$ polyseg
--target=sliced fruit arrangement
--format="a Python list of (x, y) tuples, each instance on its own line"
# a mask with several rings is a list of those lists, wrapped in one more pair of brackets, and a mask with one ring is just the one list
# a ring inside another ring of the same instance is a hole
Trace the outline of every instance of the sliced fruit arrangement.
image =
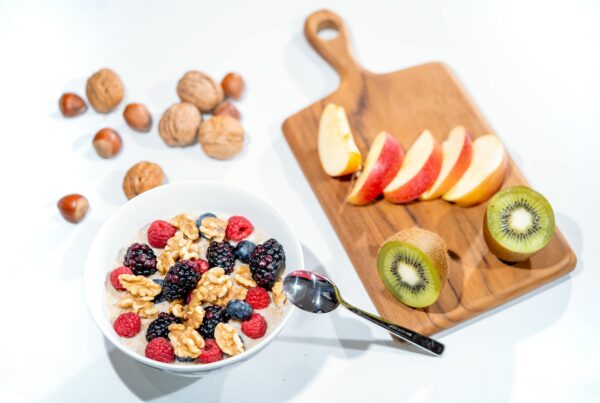
[(447, 139), (442, 144), (442, 153), (443, 155), (440, 173), (432, 186), (424, 193), (420, 197), (421, 200), (431, 200), (439, 198), (459, 180), (470, 165), (472, 157), (472, 145), (471, 136), (464, 127), (458, 126), (451, 131)]
[(331, 176), (336, 177), (353, 173), (358, 171), (361, 167), (362, 158), (359, 150), (355, 143), (353, 135), (343, 107), (331, 103), (326, 106), (321, 115), (318, 134), (318, 150), (321, 163), (326, 173)]
[(392, 181), (384, 190), (384, 197), (391, 202), (396, 203), (404, 203), (416, 199), (431, 187), (436, 180), (440, 172), (442, 164), (442, 152), (439, 144), (428, 130), (425, 130), (416, 141), (406, 154), (403, 164), (395, 177)]
[(503, 145), (495, 135), (489, 134), (477, 138), (473, 143), (473, 154), (471, 163), (462, 176), (443, 196), (444, 200), (457, 203), (462, 206), (471, 206), (482, 202), (488, 199), (499, 189), (503, 182), (508, 163), (507, 155)]
[(491, 252), (495, 254), (499, 259), (509, 262), (519, 262), (525, 260), (546, 246), (554, 234), (555, 224), (553, 209), (545, 197), (539, 193), (525, 186), (514, 186), (500, 191), (491, 198), (487, 207), (484, 219), (484, 238)]
[(419, 308), (430, 306), (437, 301), (447, 280), (448, 270), (448, 255), (446, 243), (435, 233), (417, 228), (413, 228), (399, 232), (388, 239), (381, 247), (378, 254), (377, 263), (378, 273), (383, 283), (396, 299), (410, 307)]
[(367, 156), (364, 167), (349, 196), (348, 200), (351, 204), (360, 205), (368, 204), (381, 195), (384, 189), (393, 179), (401, 166), (404, 155), (404, 151), (402, 147), (394, 137), (390, 133), (383, 131), (375, 139)]

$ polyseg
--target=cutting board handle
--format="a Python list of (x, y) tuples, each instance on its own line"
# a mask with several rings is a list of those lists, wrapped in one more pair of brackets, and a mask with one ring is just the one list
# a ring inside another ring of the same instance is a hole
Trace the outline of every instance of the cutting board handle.
[[(313, 13), (306, 19), (305, 26), (305, 35), (312, 47), (337, 71), (340, 76), (342, 81), (346, 81), (348, 77), (359, 73), (364, 69), (355, 61), (349, 43), (346, 27), (341, 17), (329, 10), (320, 10)], [(333, 29), (337, 31), (337, 35), (333, 38), (329, 39), (324, 39), (319, 36), (319, 32), (325, 29)]]

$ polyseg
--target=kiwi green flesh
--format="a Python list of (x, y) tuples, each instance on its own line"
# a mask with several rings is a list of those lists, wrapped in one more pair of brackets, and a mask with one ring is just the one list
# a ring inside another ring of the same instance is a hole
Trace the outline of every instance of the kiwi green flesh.
[(554, 232), (554, 214), (551, 206), (544, 196), (525, 186), (516, 186), (499, 191), (489, 202), (486, 212), (486, 224), (490, 234), (501, 246), (510, 251), (520, 253), (534, 253), (546, 246)]
[(439, 273), (430, 257), (418, 248), (410, 244), (400, 241), (390, 241), (383, 245), (378, 255), (377, 264), (378, 273), (385, 286), (397, 300), (409, 306), (419, 308), (431, 305), (438, 299), (442, 288)]

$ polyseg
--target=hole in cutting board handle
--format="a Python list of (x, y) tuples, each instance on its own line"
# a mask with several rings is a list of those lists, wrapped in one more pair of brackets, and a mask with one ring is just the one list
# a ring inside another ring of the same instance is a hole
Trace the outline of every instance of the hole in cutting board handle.
[(339, 29), (337, 25), (334, 21), (329, 20), (323, 21), (318, 25), (317, 30), (317, 34), (320, 39), (324, 41), (329, 41), (334, 39), (338, 37), (339, 33)]

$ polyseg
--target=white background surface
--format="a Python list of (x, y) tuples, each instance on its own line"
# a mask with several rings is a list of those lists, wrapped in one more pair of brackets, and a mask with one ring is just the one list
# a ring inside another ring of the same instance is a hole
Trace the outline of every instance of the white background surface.
[[(600, 400), (599, 239), (598, 189), (600, 85), (600, 3), (596, 1), (534, 2), (347, 1), (341, 2), (181, 2), (177, 1), (39, 2), (1, 0), (0, 5), (0, 127), (2, 275), (0, 329), (0, 400), (4, 402), (32, 401), (341, 401), (580, 402)], [(395, 349), (385, 333), (340, 311), (325, 317), (298, 312), (279, 338), (249, 363), (233, 370), (198, 380), (171, 377), (140, 366), (107, 344), (88, 315), (82, 291), (82, 270), (88, 247), (101, 224), (126, 200), (121, 191), (121, 178), (128, 167), (144, 158), (162, 164), (171, 182), (196, 179), (215, 179), (246, 187), (287, 213), (303, 241), (308, 266), (330, 273), (350, 300), (367, 309), (374, 309), (281, 134), (280, 126), (285, 117), (336, 89), (337, 75), (311, 50), (302, 33), (304, 17), (322, 6), (337, 10), (349, 25), (357, 58), (369, 69), (380, 73), (438, 59), (451, 65), (534, 186), (552, 201), (559, 226), (580, 258), (577, 268), (568, 278), (442, 336), (448, 352), (440, 360)], [(130, 131), (120, 116), (126, 101), (146, 102), (157, 121), (163, 110), (176, 100), (175, 83), (189, 69), (201, 69), (219, 78), (229, 70), (241, 71), (248, 83), (246, 98), (239, 104), (249, 139), (244, 155), (230, 162), (211, 161), (195, 146), (183, 150), (167, 148), (157, 135), (156, 124), (149, 135)], [(85, 78), (104, 65), (115, 69), (126, 83), (126, 98), (117, 112), (104, 116), (92, 111), (69, 121), (59, 114), (56, 102), (63, 91), (84, 92)], [(93, 206), (84, 222), (76, 226), (63, 222), (54, 206), (59, 197), (72, 191), (86, 194)], [(90, 145), (93, 134), (102, 126), (112, 126), (123, 135), (125, 146), (120, 157), (108, 162), (97, 157)]]

